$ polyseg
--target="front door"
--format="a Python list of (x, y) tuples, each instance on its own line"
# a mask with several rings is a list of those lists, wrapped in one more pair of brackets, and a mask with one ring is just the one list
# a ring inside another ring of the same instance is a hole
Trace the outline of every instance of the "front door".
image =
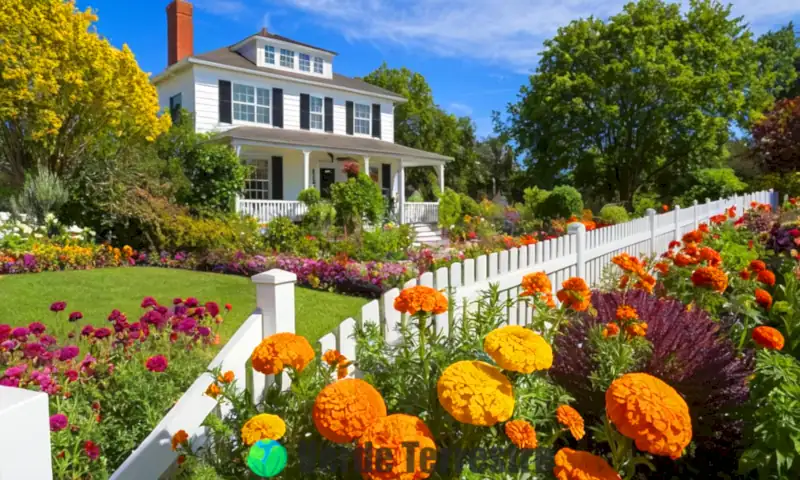
[(320, 192), (322, 197), (326, 198), (330, 198), (331, 194), (331, 187), (335, 180), (335, 169), (331, 168), (320, 168)]

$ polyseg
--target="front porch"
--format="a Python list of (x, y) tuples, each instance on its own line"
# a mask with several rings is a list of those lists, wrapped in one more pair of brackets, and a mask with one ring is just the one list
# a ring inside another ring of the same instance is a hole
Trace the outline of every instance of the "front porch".
[(438, 222), (438, 202), (406, 202), (406, 188), (405, 175), (408, 168), (431, 166), (437, 170), (440, 189), (444, 188), (445, 163), (449, 158), (374, 139), (309, 132), (253, 127), (239, 127), (223, 133), (242, 160), (253, 167), (251, 176), (247, 179), (244, 194), (237, 200), (236, 211), (254, 217), (264, 224), (278, 217), (287, 217), (298, 222), (306, 212), (306, 206), (296, 199), (302, 190), (312, 187), (319, 189), (323, 197), (329, 197), (332, 184), (348, 180), (343, 168), (346, 162), (354, 162), (380, 186), (384, 195), (390, 202), (395, 220), (400, 223), (421, 223), (434, 224)]

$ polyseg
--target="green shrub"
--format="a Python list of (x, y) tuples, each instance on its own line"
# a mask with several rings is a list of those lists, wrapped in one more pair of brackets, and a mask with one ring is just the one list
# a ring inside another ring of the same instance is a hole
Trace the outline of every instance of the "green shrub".
[(636, 192), (633, 198), (634, 217), (640, 217), (645, 216), (648, 209), (652, 209), (658, 211), (661, 204), (659, 201), (659, 197), (657, 193), (653, 192)]
[(541, 204), (546, 200), (550, 193), (549, 191), (541, 189), (537, 187), (529, 187), (524, 190), (523, 195), (523, 205), (520, 211), (524, 220), (533, 220)]
[(411, 226), (407, 224), (396, 227), (378, 229), (371, 232), (364, 231), (362, 241), (362, 247), (357, 256), (358, 259), (364, 261), (371, 261), (402, 260), (407, 257), (406, 251), (412, 245), (413, 239)]
[(612, 204), (607, 204), (600, 209), (599, 216), (602, 222), (606, 224), (615, 224), (624, 223), (630, 220), (629, 214), (628, 213), (624, 206)]
[(336, 218), (336, 210), (330, 202), (326, 201), (320, 201), (309, 206), (307, 211), (302, 220), (302, 225), (309, 231), (318, 234), (322, 234), (328, 231), (331, 226), (334, 225)]
[(461, 209), (463, 215), (476, 216), (480, 216), (480, 207), (477, 201), (468, 195), (462, 193), (460, 196)]
[(310, 207), (320, 202), (321, 200), (321, 195), (319, 190), (314, 187), (310, 187), (301, 191), (296, 198), (307, 206)]
[(268, 224), (265, 239), (269, 248), (278, 252), (287, 252), (292, 251), (294, 245), (299, 239), (301, 234), (299, 227), (292, 222), (292, 220), (286, 217), (280, 217), (273, 220)]
[(347, 182), (334, 183), (331, 188), (332, 202), (340, 223), (345, 227), (345, 231), (361, 230), (364, 221), (373, 224), (377, 224), (384, 214), (385, 206), (385, 200), (378, 184), (372, 181), (370, 177), (363, 173), (353, 178), (349, 178)]
[(543, 217), (548, 218), (567, 218), (573, 215), (580, 216), (583, 209), (583, 203), (581, 195), (576, 189), (570, 186), (557, 186), (550, 193), (538, 206), (537, 213)]
[(56, 174), (44, 169), (33, 176), (26, 176), (22, 192), (16, 197), (10, 198), (10, 205), (12, 212), (18, 215), (23, 214), (29, 217), (28, 222), (32, 221), (39, 225), (43, 225), (48, 214), (53, 213), (66, 203), (69, 197), (68, 192)]
[(675, 199), (674, 203), (685, 206), (690, 206), (694, 200), (703, 203), (708, 198), (712, 200), (729, 197), (747, 190), (747, 184), (741, 181), (736, 175), (733, 169), (729, 168), (708, 168), (698, 170), (692, 174), (693, 185), (680, 197)]
[(225, 217), (207, 217), (199, 218), (186, 215), (179, 215), (161, 219), (161, 233), (159, 250), (176, 251), (190, 251), (205, 252), (217, 249), (228, 249), (250, 251), (255, 251), (261, 248), (262, 243), (259, 237), (257, 221), (250, 219), (246, 219), (233, 214)]
[(760, 176), (753, 180), (750, 185), (752, 191), (759, 191), (772, 189), (780, 193), (782, 198), (784, 194), (793, 197), (800, 197), (800, 172), (781, 174), (771, 173)]
[(408, 202), (413, 202), (415, 203), (420, 202), (424, 202), (424, 198), (422, 194), (417, 190), (412, 193), (406, 200)]
[(454, 225), (462, 219), (461, 196), (450, 188), (446, 188), (439, 198), (439, 226), (442, 228), (448, 228)]

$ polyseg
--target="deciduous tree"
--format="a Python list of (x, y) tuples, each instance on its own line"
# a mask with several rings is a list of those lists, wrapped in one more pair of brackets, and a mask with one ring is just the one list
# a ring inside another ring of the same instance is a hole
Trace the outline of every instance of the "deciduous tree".
[(775, 105), (755, 126), (752, 132), (754, 148), (763, 162), (763, 166), (766, 171), (776, 173), (788, 173), (800, 170), (800, 97), (792, 99), (785, 99), (778, 101)]

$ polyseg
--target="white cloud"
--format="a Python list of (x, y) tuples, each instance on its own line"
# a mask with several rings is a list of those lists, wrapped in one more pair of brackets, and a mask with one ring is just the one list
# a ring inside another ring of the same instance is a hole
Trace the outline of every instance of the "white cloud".
[(449, 104), (448, 110), (457, 115), (462, 116), (470, 116), (473, 112), (473, 108), (468, 105), (461, 103), (453, 102)]
[[(480, 0), (272, 0), (306, 12), (313, 21), (338, 31), (351, 40), (367, 40), (377, 45), (392, 44), (441, 56), (470, 59), (499, 66), (505, 70), (521, 73), (529, 72), (537, 63), (543, 40), (553, 36), (558, 28), (575, 19), (592, 15), (605, 18), (620, 11), (627, 0), (496, 0), (492, 1)], [(756, 30), (763, 31), (800, 13), (800, 2), (793, 0), (734, 0), (733, 14), (744, 15)]]

